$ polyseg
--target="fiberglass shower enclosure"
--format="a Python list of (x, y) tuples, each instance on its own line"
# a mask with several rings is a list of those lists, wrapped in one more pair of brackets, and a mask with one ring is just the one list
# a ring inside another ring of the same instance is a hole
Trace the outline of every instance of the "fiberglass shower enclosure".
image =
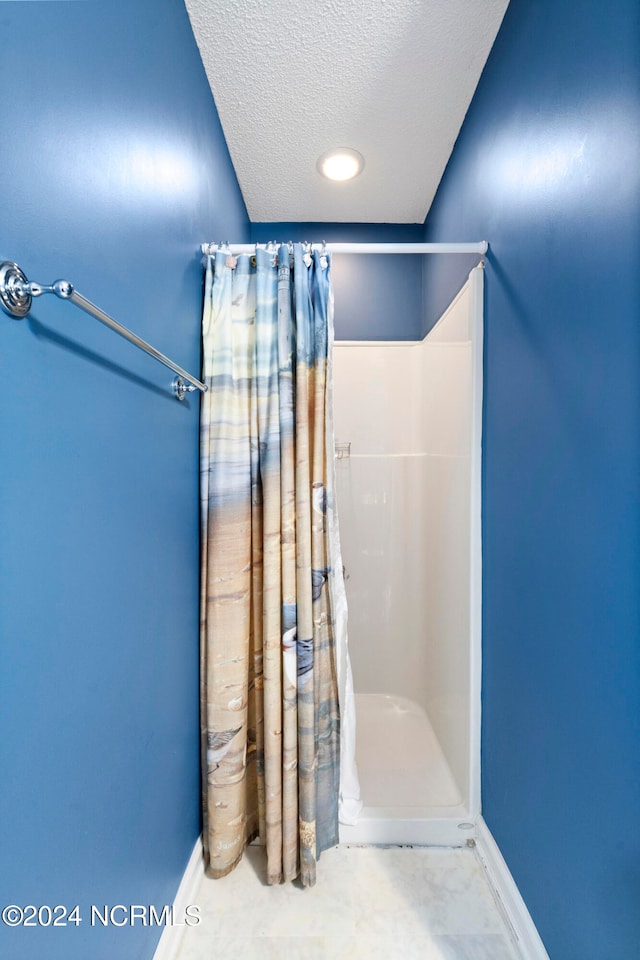
[(480, 811), (480, 478), (482, 394), (483, 270), (479, 266), (428, 336), (421, 342), (335, 342), (334, 375), (337, 494), (349, 611), (349, 644), (356, 700), (356, 755), (364, 807), (356, 825), (340, 827), (342, 842), (458, 844), (475, 835), (474, 821)]

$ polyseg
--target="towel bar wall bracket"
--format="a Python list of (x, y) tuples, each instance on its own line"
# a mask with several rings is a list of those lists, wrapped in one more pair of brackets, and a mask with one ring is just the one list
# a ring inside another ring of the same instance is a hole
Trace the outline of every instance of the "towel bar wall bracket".
[[(0, 265), (0, 297), (3, 309), (12, 317), (22, 319), (29, 313), (32, 303), (32, 294), (30, 290), (30, 285), (24, 273), (16, 263), (6, 261)], [(44, 292), (40, 286), (38, 293)]]
[(29, 281), (19, 266), (11, 261), (0, 262), (0, 305), (5, 312), (16, 319), (23, 319), (31, 310), (33, 299), (49, 292), (64, 300), (68, 300), (136, 346), (172, 370), (177, 374), (172, 383), (172, 389), (178, 400), (183, 401), (187, 393), (197, 390), (207, 392), (207, 386), (192, 376), (145, 341), (120, 324), (76, 291), (72, 283), (66, 280), (58, 280), (49, 285), (42, 285)]

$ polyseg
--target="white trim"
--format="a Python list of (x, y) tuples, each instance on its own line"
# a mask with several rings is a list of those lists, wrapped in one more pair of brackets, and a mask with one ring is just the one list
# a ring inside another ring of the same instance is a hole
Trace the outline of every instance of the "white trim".
[[(204, 866), (202, 840), (200, 835), (195, 844), (173, 902), (173, 916), (178, 917), (184, 916), (186, 907), (193, 904), (202, 879), (204, 875)], [(176, 960), (180, 948), (185, 926), (176, 924), (177, 925), (165, 925), (152, 960)]]
[(504, 915), (520, 953), (522, 960), (549, 960), (549, 956), (540, 937), (530, 914), (495, 840), (481, 815), (476, 822), (476, 853), (486, 875), (495, 898)]
[(472, 404), (470, 502), (470, 623), (469, 653), (470, 657), (470, 760), (469, 805), (470, 813), (473, 818), (481, 812), (481, 696), (482, 672), (482, 530), (481, 521), (482, 499), (482, 424), (483, 402), (483, 346), (484, 324), (484, 269), (478, 266), (469, 273), (469, 281), (471, 288), (470, 331), (472, 347)]
[(334, 347), (339, 348), (349, 347), (352, 348), (377, 348), (381, 347), (388, 348), (395, 348), (420, 347), (424, 341), (424, 338), (420, 340), (367, 340), (343, 340), (335, 338)]
[[(440, 319), (437, 324), (420, 340), (397, 340), (393, 341), (383, 340), (367, 340), (357, 341), (336, 339), (334, 342), (334, 347), (341, 348), (379, 348), (384, 347), (385, 349), (394, 348), (413, 348), (420, 347), (440, 323)], [(456, 342), (446, 341), (429, 343), (431, 347), (440, 347), (468, 349), (468, 340)], [(466, 282), (460, 293), (466, 292), (467, 287)], [(455, 299), (450, 305), (447, 311), (453, 307), (455, 303)]]
[(462, 846), (475, 837), (475, 823), (469, 816), (465, 804), (450, 808), (417, 808), (412, 815), (408, 812), (414, 808), (405, 808), (406, 812), (404, 816), (397, 808), (364, 808), (355, 825), (340, 824), (340, 844), (354, 846), (385, 845), (414, 846), (442, 846), (451, 847)]

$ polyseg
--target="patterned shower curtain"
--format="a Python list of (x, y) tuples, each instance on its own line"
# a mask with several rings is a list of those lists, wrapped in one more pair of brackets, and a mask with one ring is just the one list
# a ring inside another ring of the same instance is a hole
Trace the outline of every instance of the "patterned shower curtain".
[(235, 867), (247, 843), (259, 836), (266, 846), (268, 884), (299, 877), (306, 887), (314, 884), (319, 853), (338, 842), (338, 803), (340, 772), (340, 722), (334, 626), (337, 593), (343, 589), (341, 561), (334, 538), (333, 443), (329, 389), (332, 330), (332, 302), (329, 258), (296, 244), (237, 258), (219, 250), (207, 263), (203, 322), (204, 376), (210, 390), (202, 398), (201, 447), (202, 586), (201, 603), (201, 699), (205, 854), (210, 876), (222, 877)]

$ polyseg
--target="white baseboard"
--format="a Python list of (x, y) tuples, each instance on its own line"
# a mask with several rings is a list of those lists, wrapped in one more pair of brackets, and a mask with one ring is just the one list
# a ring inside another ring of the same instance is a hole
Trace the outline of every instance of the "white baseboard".
[(498, 847), (482, 816), (476, 820), (476, 851), (498, 903), (503, 911), (523, 960), (549, 960), (548, 954), (514, 880)]
[[(196, 894), (204, 873), (202, 838), (198, 837), (173, 902), (173, 916), (178, 917), (183, 917), (187, 906), (194, 903)], [(181, 925), (165, 925), (152, 960), (173, 960), (177, 957), (185, 927)]]

